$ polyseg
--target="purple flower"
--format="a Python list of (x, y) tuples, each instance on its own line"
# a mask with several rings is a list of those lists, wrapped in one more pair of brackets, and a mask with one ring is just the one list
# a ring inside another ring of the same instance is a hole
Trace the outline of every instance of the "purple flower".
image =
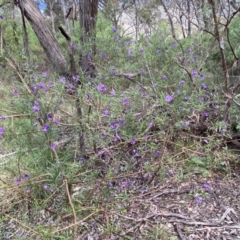
[(53, 115), (50, 113), (47, 114), (47, 119), (49, 120), (53, 118)]
[(89, 52), (86, 57), (88, 61), (91, 61), (91, 54)]
[(204, 102), (204, 97), (200, 97), (199, 100), (199, 102)]
[(47, 72), (43, 72), (42, 75), (43, 78), (46, 78), (47, 76)]
[(50, 147), (53, 151), (56, 147), (58, 145), (54, 142), (53, 142)]
[(168, 94), (167, 96), (166, 94), (165, 101), (168, 103), (172, 102), (174, 98), (173, 97), (173, 96)]
[(72, 46), (73, 49), (77, 49), (78, 47), (78, 46), (75, 42)]
[(42, 126), (42, 130), (43, 132), (47, 132), (49, 130), (49, 126), (47, 124), (43, 124)]
[(18, 184), (21, 183), (21, 179), (19, 178), (18, 178), (14, 181)]
[(106, 92), (107, 89), (104, 84), (100, 84), (100, 86), (99, 84), (97, 88), (98, 90), (98, 91), (102, 92)]
[(87, 100), (90, 100), (91, 98), (91, 96), (87, 93), (85, 96)]
[(108, 115), (110, 114), (109, 110), (107, 109), (106, 108), (103, 112), (103, 114), (107, 116)]
[(175, 42), (173, 42), (172, 45), (174, 47), (178, 44)]
[(25, 173), (23, 176), (24, 179), (27, 180), (29, 179), (29, 175)]
[(151, 137), (149, 135), (145, 135), (144, 138), (146, 140), (147, 140)]
[(44, 184), (43, 187), (44, 190), (47, 190), (48, 189), (48, 185)]
[(185, 121), (184, 124), (185, 127), (188, 127), (190, 123), (188, 122), (190, 121)]
[(116, 129), (118, 127), (118, 123), (114, 122), (112, 122), (111, 121), (110, 126), (112, 129)]
[(183, 80), (182, 80), (180, 81), (180, 85), (182, 85), (186, 82)]
[(111, 95), (114, 95), (112, 96), (116, 95), (116, 91), (112, 88), (111, 93), (110, 91)]
[(33, 85), (31, 86), (33, 94), (36, 94), (37, 90), (37, 86), (35, 85)]
[(191, 49), (188, 49), (187, 52), (187, 54), (190, 54), (191, 53)]
[(123, 106), (124, 105), (128, 104), (128, 98), (124, 98), (122, 101)]
[(207, 89), (207, 85), (204, 83), (202, 83), (201, 86), (202, 89)]
[(85, 158), (80, 158), (79, 161), (81, 163), (83, 163), (85, 160)]
[(43, 82), (39, 82), (38, 86), (41, 88), (45, 88), (45, 83)]
[(198, 71), (194, 70), (191, 72), (191, 75), (194, 79), (197, 75), (197, 72)]
[(158, 49), (159, 50), (156, 50), (157, 55), (158, 54), (162, 51)]
[(115, 75), (116, 73), (116, 68), (112, 68), (111, 71), (112, 75)]
[(210, 190), (211, 187), (209, 183), (205, 183), (203, 186), (204, 189), (206, 190)]
[(144, 50), (142, 49), (138, 52), (140, 52), (140, 54), (144, 54)]
[(205, 75), (204, 74), (200, 74), (200, 78), (203, 79), (205, 78)]
[(39, 106), (34, 105), (32, 108), (32, 111), (35, 112), (39, 112), (40, 110)]
[(19, 93), (19, 90), (15, 89), (14, 91), (13, 89), (13, 94), (16, 95), (20, 94)]
[(131, 181), (123, 181), (120, 186), (119, 189), (122, 190), (130, 186), (130, 184), (131, 186), (133, 182)]
[(132, 56), (132, 52), (133, 53), (131, 49), (128, 49), (127, 55), (130, 56)]
[(167, 174), (170, 176), (173, 176), (174, 173), (173, 170), (168, 170)]
[(161, 151), (158, 150), (154, 153), (158, 156), (161, 154)]
[(0, 17), (0, 19), (3, 19), (4, 18), (1, 14)]
[(56, 119), (52, 122), (57, 125), (59, 124), (59, 120), (57, 119)]
[(119, 123), (120, 125), (124, 125), (125, 123), (125, 121), (121, 119), (120, 118)]
[(4, 134), (5, 130), (5, 128), (4, 127), (0, 127), (0, 135)]
[(103, 59), (108, 59), (108, 55), (107, 54), (103, 54)]
[(132, 145), (136, 143), (136, 139), (134, 138), (133, 137), (130, 141), (130, 142)]
[(197, 204), (201, 204), (203, 202), (203, 198), (200, 196), (198, 196), (195, 200), (195, 201)]
[(162, 78), (163, 80), (167, 80), (167, 76), (165, 75), (163, 75)]
[(112, 26), (112, 32), (115, 33), (117, 32), (117, 30), (116, 26)]
[(2, 115), (1, 118), (2, 120), (6, 120), (7, 117), (4, 115)]
[(66, 83), (66, 78), (63, 76), (62, 76), (59, 81), (62, 83)]
[(193, 58), (195, 60), (197, 60), (198, 56), (196, 55), (194, 55)]
[(134, 149), (133, 151), (134, 155), (134, 157), (140, 157), (140, 155), (137, 151), (137, 150)]

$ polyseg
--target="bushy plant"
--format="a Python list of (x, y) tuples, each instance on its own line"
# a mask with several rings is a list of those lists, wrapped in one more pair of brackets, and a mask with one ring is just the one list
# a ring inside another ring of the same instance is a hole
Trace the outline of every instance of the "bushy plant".
[[(124, 212), (128, 211), (129, 197), (139, 192), (150, 188), (151, 184), (162, 182), (164, 178), (189, 176), (189, 174), (202, 174), (205, 178), (221, 165), (221, 156), (213, 154), (214, 149), (227, 155), (222, 141), (228, 137), (231, 121), (226, 117), (226, 112), (234, 116), (238, 116), (239, 108), (235, 104), (226, 109), (225, 98), (221, 90), (221, 78), (217, 87), (212, 74), (204, 61), (208, 50), (197, 48), (202, 42), (201, 35), (191, 39), (177, 40), (170, 38), (167, 28), (161, 28), (152, 36), (142, 36), (137, 40), (123, 36), (102, 19), (98, 24), (95, 52), (91, 45), (82, 47), (73, 36), (78, 54), (84, 52), (95, 69), (95, 76), (88, 75), (81, 70), (73, 77), (58, 76), (50, 71), (40, 71), (37, 63), (24, 63), (25, 78), (18, 80), (17, 76), (0, 94), (7, 96), (1, 104), (0, 136), (3, 153), (13, 152), (12, 160), (1, 165), (3, 179), (1, 187), (12, 200), (11, 205), (19, 208), (25, 200), (36, 208), (35, 215), (43, 208), (51, 214), (45, 227), (41, 229), (42, 222), (31, 226), (36, 234), (49, 239), (60, 232), (54, 223), (58, 217), (73, 214), (77, 228), (76, 218), (87, 219), (96, 213), (113, 210)], [(117, 225), (113, 227), (108, 224), (106, 232), (108, 236), (120, 233), (122, 229)], [(66, 236), (70, 233), (71, 225), (66, 229)], [(100, 226), (98, 235), (105, 234)], [(81, 233), (87, 230), (81, 228)], [(77, 31), (76, 36), (81, 33)]]

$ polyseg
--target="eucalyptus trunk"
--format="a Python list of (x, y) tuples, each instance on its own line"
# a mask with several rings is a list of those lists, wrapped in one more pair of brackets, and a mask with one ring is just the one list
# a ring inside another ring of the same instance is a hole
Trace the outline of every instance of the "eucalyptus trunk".
[(33, 0), (21, 0), (21, 4), (19, 4), (19, 7), (23, 13), (26, 18), (29, 22), (38, 38), (38, 39), (46, 54), (48, 58), (57, 71), (62, 74), (66, 74), (67, 72), (67, 64), (66, 60), (58, 43), (54, 35), (50, 29), (49, 28), (41, 12), (36, 4)]
[(82, 34), (82, 42), (88, 41), (91, 38), (95, 36), (95, 27), (97, 18), (98, 10), (98, 0), (82, 0), (79, 2), (80, 12), (80, 25), (82, 29), (83, 33)]

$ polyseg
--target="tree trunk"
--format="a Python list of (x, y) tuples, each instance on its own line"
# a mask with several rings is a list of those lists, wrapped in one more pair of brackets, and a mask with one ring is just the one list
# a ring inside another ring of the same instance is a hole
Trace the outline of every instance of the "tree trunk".
[(53, 34), (50, 30), (44, 18), (35, 2), (32, 0), (22, 0), (20, 6), (19, 4), (19, 8), (23, 11), (24, 15), (31, 25), (34, 31), (38, 38), (40, 43), (44, 50), (48, 58), (58, 72), (62, 74), (67, 74), (67, 64), (66, 60), (56, 39)]
[(70, 32), (70, 29), (69, 22), (66, 16), (66, 9), (65, 5), (66, 7), (65, 0), (61, 0), (61, 6), (63, 14), (64, 21), (66, 29), (67, 34), (71, 33)]
[(88, 41), (89, 38), (94, 36), (96, 21), (98, 10), (98, 0), (82, 0), (79, 2), (80, 12), (80, 25), (82, 29), (83, 33), (82, 38), (82, 42)]
[(55, 23), (54, 15), (53, 11), (54, 1), (53, 2), (49, 1), (49, 11), (51, 20), (52, 30), (52, 31), (54, 35), (54, 38), (56, 36)]
[[(98, 8), (98, 0), (81, 0), (80, 2), (79, 0), (80, 18), (80, 26), (82, 30), (82, 33), (81, 42), (83, 45), (91, 40), (92, 40), (92, 54), (95, 54), (96, 50), (95, 49), (95, 27), (97, 18)], [(80, 56), (79, 62), (82, 69), (85, 75), (89, 75), (93, 77), (95, 76), (95, 69), (93, 65), (91, 63), (91, 57), (89, 54), (85, 55), (84, 56), (81, 52), (79, 58)], [(82, 126), (82, 131), (78, 133), (79, 137), (79, 150), (83, 156), (85, 155), (84, 126)], [(80, 122), (82, 122), (82, 111), (79, 98), (76, 98), (76, 104), (77, 114), (79, 118)]]
[(190, 0), (188, 0), (187, 3), (187, 9), (188, 23), (188, 37), (192, 36), (191, 35), (191, 17), (190, 19), (191, 11), (191, 7)]

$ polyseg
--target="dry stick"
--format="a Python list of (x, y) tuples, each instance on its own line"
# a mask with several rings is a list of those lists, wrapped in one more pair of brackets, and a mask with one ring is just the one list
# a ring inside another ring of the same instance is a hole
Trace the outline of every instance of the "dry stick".
[(190, 189), (181, 189), (183, 190), (169, 189), (171, 190), (166, 190), (157, 194), (154, 196), (148, 199), (148, 200), (152, 200), (153, 199), (161, 196), (164, 195), (176, 193), (180, 194), (185, 193), (189, 193), (190, 191)]
[(53, 192), (45, 201), (44, 199), (43, 205), (45, 205), (49, 200), (50, 199), (55, 195), (58, 191), (65, 183), (62, 184), (62, 185), (58, 187), (58, 189)]
[[(226, 225), (222, 226), (214, 226), (212, 227), (210, 226), (211, 229), (240, 229), (240, 225), (233, 225), (227, 226), (229, 225)], [(196, 229), (194, 230), (201, 231), (206, 229), (208, 228), (202, 228), (198, 229)]]
[(25, 81), (23, 77), (20, 72), (19, 72), (17, 68), (11, 60), (6, 57), (5, 58), (9, 64), (15, 71), (19, 77), (24, 86), (29, 93), (32, 94), (32, 91), (31, 90)]
[(167, 138), (165, 141), (164, 139), (163, 150), (159, 158), (159, 162), (158, 160), (159, 164), (159, 166), (158, 166), (156, 171), (154, 173), (150, 179), (147, 183), (147, 184), (151, 184), (154, 179), (158, 173), (161, 167), (160, 160), (163, 158), (166, 144), (167, 144)]
[(53, 234), (57, 234), (56, 233), (64, 231), (77, 225), (84, 222), (85, 221), (91, 217), (95, 214), (103, 211), (104, 210), (99, 210), (97, 211), (92, 213), (86, 217), (79, 221), (73, 224), (71, 224), (68, 226), (58, 230), (54, 231)]
[(77, 218), (75, 209), (71, 199), (71, 197), (68, 184), (67, 179), (64, 180), (65, 184), (67, 193), (69, 203), (72, 209), (74, 218), (74, 225), (75, 223), (74, 230), (74, 240), (76, 237), (77, 231), (77, 227), (76, 222), (77, 224)]
[(131, 81), (139, 85), (142, 89), (146, 90), (146, 89), (142, 84), (137, 81), (138, 80), (133, 79), (133, 77), (139, 76), (142, 74), (140, 73), (135, 74), (127, 73), (121, 73), (113, 75), (117, 77), (122, 77), (126, 78), (126, 79)]
[(20, 225), (26, 229), (27, 229), (36, 234), (37, 236), (40, 235), (42, 236), (43, 235), (39, 232), (37, 232), (33, 229), (27, 226), (20, 222), (16, 219), (12, 217), (8, 214), (4, 213), (6, 214), (3, 214), (12, 220), (16, 222)]
[(132, 217), (130, 217), (123, 215), (119, 214), (115, 212), (114, 214), (120, 217), (136, 222), (143, 222), (148, 220), (152, 218), (159, 217), (159, 216), (162, 217), (176, 217), (182, 219), (188, 220), (191, 219), (187, 217), (180, 214), (168, 213), (154, 213), (143, 218), (140, 218), (136, 219)]
[(187, 240), (179, 226), (179, 224), (174, 224), (175, 231), (176, 231), (178, 235), (181, 240)]

